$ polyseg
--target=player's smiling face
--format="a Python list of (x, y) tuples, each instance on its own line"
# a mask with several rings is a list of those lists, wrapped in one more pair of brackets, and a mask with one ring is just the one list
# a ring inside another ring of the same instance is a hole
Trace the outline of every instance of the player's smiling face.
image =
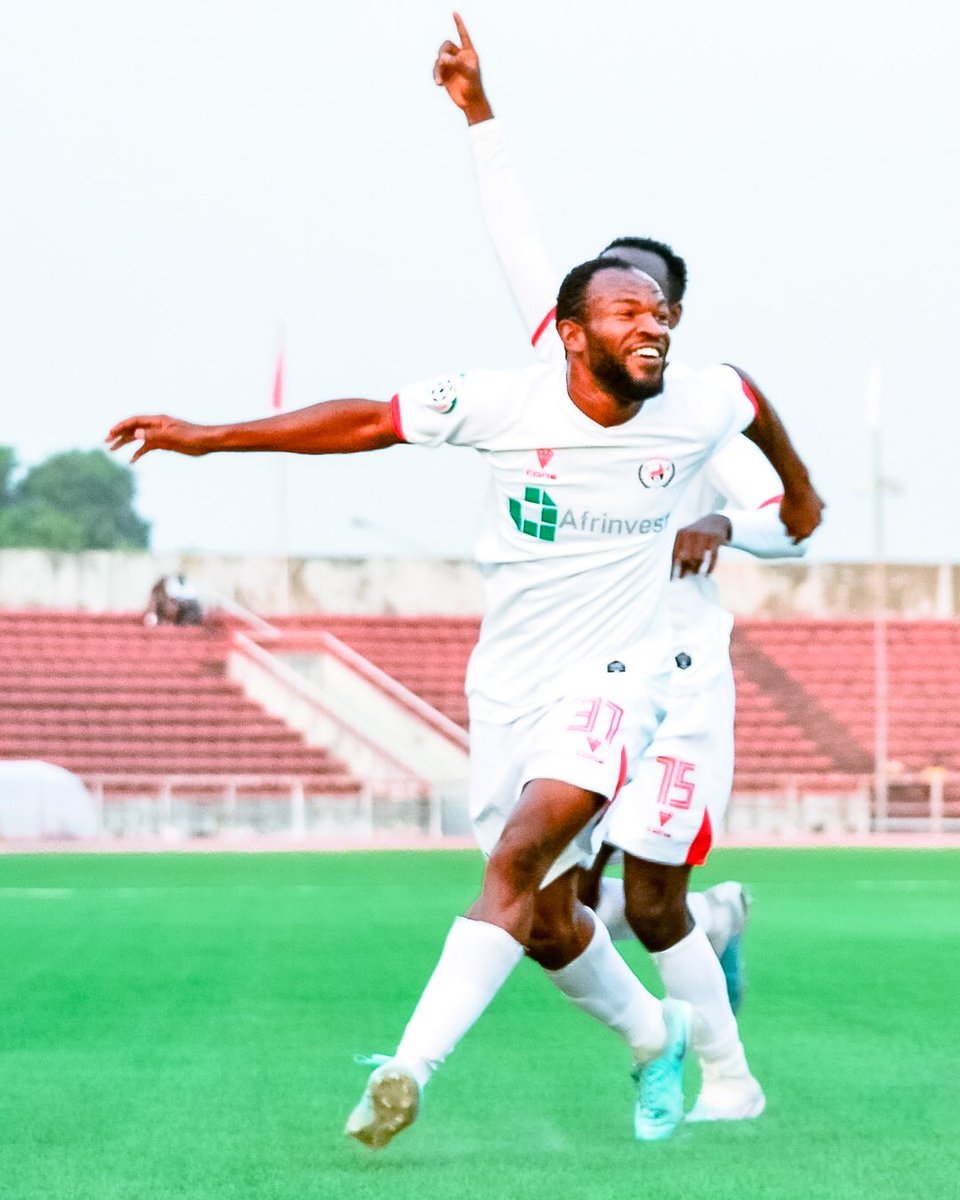
[(662, 391), (666, 358), (670, 343), (670, 316), (668, 306), (661, 290), (654, 280), (634, 270), (613, 268), (596, 273), (587, 290), (583, 330), (586, 343), (587, 365), (602, 387), (617, 397), (631, 402), (645, 399)]

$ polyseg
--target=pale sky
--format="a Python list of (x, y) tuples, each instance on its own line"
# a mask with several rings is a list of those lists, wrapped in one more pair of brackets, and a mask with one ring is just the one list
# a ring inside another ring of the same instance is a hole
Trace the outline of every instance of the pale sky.
[[(446, 2), (359, 0), (337, 5), (299, 0), (38, 0), (6, 6), (0, 32), (0, 383), (2, 433), (27, 466), (58, 450), (99, 445), (110, 423), (131, 413), (166, 411), (204, 423), (267, 415), (280, 328), (285, 330), (288, 408), (346, 395), (386, 399), (402, 384), (445, 370), (524, 365), (531, 355), (481, 225), (462, 117), (430, 80), (435, 48), (453, 30)], [(892, 559), (958, 560), (959, 527), (944, 497), (960, 446), (957, 385), (950, 354), (958, 318), (958, 8), (944, 3), (704, 1), (658, 5), (637, 0), (463, 0), (488, 88), (560, 271), (590, 256), (617, 234), (647, 234), (669, 241), (688, 261), (692, 278), (673, 354), (694, 365), (729, 359), (749, 369), (781, 411), (831, 508), (810, 554), (819, 559), (869, 558), (872, 553), (865, 390), (871, 363), (881, 366), (886, 472), (902, 485), (888, 503), (886, 537)], [(156, 453), (137, 466), (140, 511), (153, 522), (156, 550), (357, 555), (417, 552), (469, 556), (486, 473), (471, 451), (400, 449), (333, 459), (227, 455), (190, 461)]]

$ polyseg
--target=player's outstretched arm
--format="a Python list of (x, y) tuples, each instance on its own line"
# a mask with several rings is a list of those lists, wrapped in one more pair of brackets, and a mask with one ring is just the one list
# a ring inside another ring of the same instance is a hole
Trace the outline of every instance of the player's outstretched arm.
[(483, 86), (478, 57), (464, 22), (459, 13), (454, 12), (453, 17), (460, 41), (445, 40), (440, 47), (434, 66), (433, 77), (438, 86), (444, 87), (451, 99), (464, 113), (470, 126), (490, 120), (494, 114)]
[(200, 456), (221, 451), (274, 451), (307, 454), (351, 453), (384, 448), (402, 442), (393, 424), (390, 404), (360, 399), (330, 401), (260, 420), (221, 425), (198, 425), (166, 415), (135, 416), (124, 419), (112, 427), (105, 439), (113, 452), (136, 441), (142, 443), (131, 458), (132, 463), (153, 450), (166, 450), (189, 456)]
[(454, 13), (461, 44), (447, 41), (442, 44), (434, 68), (435, 81), (446, 89), (454, 103), (463, 110), (471, 127), (469, 136), (484, 221), (531, 342), (543, 361), (563, 362), (563, 349), (551, 317), (560, 278), (545, 248), (535, 214), (508, 157), (499, 122), (492, 120), (493, 113), (481, 80), (478, 55), (460, 15)]
[(808, 470), (796, 451), (785, 428), (773, 407), (752, 379), (741, 369), (731, 364), (749, 391), (756, 407), (756, 418), (743, 432), (765, 455), (780, 477), (784, 491), (779, 510), (780, 518), (794, 544), (808, 538), (820, 524), (825, 503), (813, 487)]

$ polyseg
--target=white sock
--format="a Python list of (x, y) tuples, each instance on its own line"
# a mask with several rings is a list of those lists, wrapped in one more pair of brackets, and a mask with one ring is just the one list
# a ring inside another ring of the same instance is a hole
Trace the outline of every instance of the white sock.
[(668, 996), (689, 1002), (694, 1008), (692, 1041), (705, 1070), (726, 1075), (743, 1075), (749, 1072), (735, 1017), (731, 1009), (722, 970), (719, 961), (699, 923), (689, 934), (673, 946), (651, 955), (659, 971)]
[(503, 929), (490, 923), (457, 917), (449, 933), (439, 960), (408, 1023), (394, 1057), (409, 1067), (422, 1087), (481, 1015), (523, 956), (523, 947)]
[(614, 941), (636, 939), (636, 935), (626, 918), (624, 884), (622, 878), (610, 877), (602, 877), (600, 883), (600, 892), (596, 915), (606, 927)]
[(695, 922), (703, 931), (708, 938), (714, 932), (713, 928), (715, 911), (701, 892), (688, 892), (686, 899), (687, 906)]
[(619, 1034), (629, 1045), (636, 1061), (646, 1062), (662, 1053), (666, 1038), (666, 1033), (661, 1004), (640, 982), (615, 949), (606, 926), (599, 921), (595, 921), (594, 935), (587, 947), (574, 961), (557, 971), (546, 971), (547, 976), (575, 1005)]

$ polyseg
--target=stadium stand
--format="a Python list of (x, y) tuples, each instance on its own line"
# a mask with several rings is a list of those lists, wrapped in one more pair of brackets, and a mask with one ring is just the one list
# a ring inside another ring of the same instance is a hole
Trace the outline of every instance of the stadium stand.
[[(866, 775), (872, 769), (876, 708), (874, 624), (868, 621), (840, 620), (739, 621), (733, 644), (737, 671), (789, 706), (791, 715), (841, 773)], [(887, 660), (887, 755), (890, 778), (890, 815), (906, 817), (927, 809), (930, 781), (939, 772), (960, 772), (960, 624), (949, 620), (890, 620), (886, 627), (885, 649)], [(749, 771), (749, 704), (741, 688), (738, 774)], [(960, 785), (949, 780), (943, 789), (944, 817), (960, 817)]]
[(307, 787), (329, 794), (355, 794), (361, 783), (324, 749), (307, 745), (300, 735), (247, 699), (225, 670), (231, 641), (227, 628), (145, 627), (137, 614), (92, 615), (46, 611), (0, 612), (0, 759), (43, 759), (85, 777), (126, 772), (147, 776), (287, 775), (299, 777)]
[[(146, 776), (287, 776), (329, 796), (357, 794), (363, 784), (343, 763), (249, 699), (228, 674), (232, 629), (222, 626), (204, 629), (143, 626), (138, 615), (0, 611), (0, 759), (45, 759), (85, 777), (133, 770)], [(742, 620), (734, 630), (733, 655), (738, 692), (736, 791), (759, 793), (793, 785), (835, 795), (863, 788), (872, 771), (875, 710), (873, 624), (863, 620)], [(952, 621), (893, 620), (888, 625), (890, 815), (907, 817), (929, 811), (932, 779), (943, 772), (943, 816), (960, 818), (960, 787), (953, 781), (960, 770), (960, 625)], [(463, 729), (467, 722), (462, 680), (479, 625), (476, 617), (320, 615), (276, 618), (272, 623), (282, 636), (270, 653), (293, 653), (317, 633), (329, 633)]]
[[(782, 785), (786, 778), (799, 785), (843, 792), (860, 786), (873, 769), (873, 743), (875, 718), (873, 622), (862, 620), (738, 620), (732, 650), (738, 694), (736, 782), (738, 791), (758, 791)], [(894, 778), (891, 789), (897, 812), (906, 815), (928, 802), (927, 784), (896, 783), (896, 774), (911, 775), (932, 770), (960, 771), (960, 625), (949, 621), (895, 620), (888, 624), (889, 696), (889, 757)], [(474, 617), (314, 616), (279, 618), (276, 625), (289, 632), (326, 629), (462, 726), (467, 726), (462, 686), (466, 664), (480, 624)], [(946, 816), (960, 817), (960, 786), (946, 785)]]

